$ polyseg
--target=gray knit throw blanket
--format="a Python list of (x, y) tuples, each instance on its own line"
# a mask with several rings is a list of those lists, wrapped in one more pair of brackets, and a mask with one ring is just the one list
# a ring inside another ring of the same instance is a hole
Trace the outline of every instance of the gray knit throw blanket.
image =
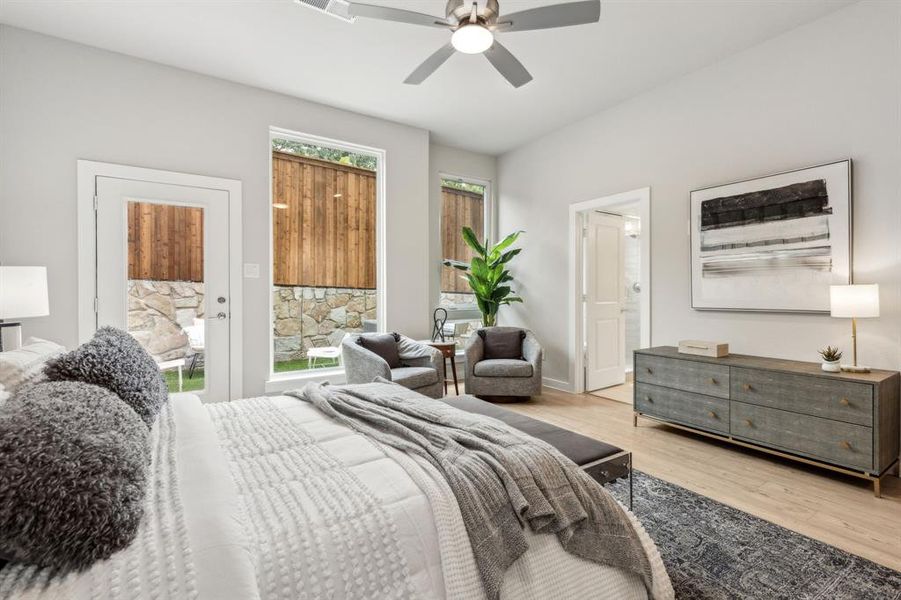
[(618, 503), (599, 484), (550, 445), (522, 433), (494, 419), (468, 413), (390, 383), (377, 383), (335, 388), (313, 383), (289, 395), (310, 403), (334, 419), (375, 440), (429, 460), (446, 479), (459, 505), (488, 599), (498, 599), (505, 572), (528, 548), (523, 531), (526, 522), (536, 533), (555, 533), (566, 551), (584, 559), (634, 572), (641, 577), (649, 593), (653, 589), (651, 565), (632, 524)]

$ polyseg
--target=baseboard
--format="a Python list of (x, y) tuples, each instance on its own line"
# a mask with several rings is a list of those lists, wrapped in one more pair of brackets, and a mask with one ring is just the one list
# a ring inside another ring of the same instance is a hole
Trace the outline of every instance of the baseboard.
[(569, 382), (546, 377), (542, 377), (542, 385), (549, 388), (568, 392), (573, 393), (574, 389), (573, 385)]

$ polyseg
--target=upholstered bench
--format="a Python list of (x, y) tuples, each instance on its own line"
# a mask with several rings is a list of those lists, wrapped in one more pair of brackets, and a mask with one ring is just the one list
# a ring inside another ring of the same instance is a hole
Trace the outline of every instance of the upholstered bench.
[(602, 485), (627, 476), (629, 481), (629, 508), (632, 508), (632, 472), (631, 453), (620, 448), (518, 413), (468, 395), (442, 398), (444, 402), (461, 410), (498, 419), (506, 424), (553, 446), (585, 471)]

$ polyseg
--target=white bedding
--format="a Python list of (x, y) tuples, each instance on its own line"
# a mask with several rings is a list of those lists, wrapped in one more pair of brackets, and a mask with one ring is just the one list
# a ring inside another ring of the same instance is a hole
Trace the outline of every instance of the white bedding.
[[(163, 447), (154, 458), (155, 493), (148, 495), (148, 513), (135, 544), (84, 573), (57, 580), (38, 570), (15, 566), (0, 571), (0, 598), (56, 599), (185, 598), (215, 599), (348, 598), (484, 599), (482, 588), (458, 506), (445, 481), (432, 466), (374, 442), (325, 417), (310, 405), (290, 397), (259, 398), (205, 406), (193, 395), (172, 396), (173, 440), (169, 454)], [(615, 599), (648, 598), (638, 576), (585, 561), (564, 551), (555, 536), (531, 534), (529, 551), (508, 571), (502, 593), (503, 599)], [(657, 548), (642, 531), (659, 584), (657, 598), (673, 597)], [(165, 421), (153, 433), (165, 445)], [(178, 476), (168, 484), (163, 481), (170, 470)], [(27, 585), (43, 579), (47, 585)]]

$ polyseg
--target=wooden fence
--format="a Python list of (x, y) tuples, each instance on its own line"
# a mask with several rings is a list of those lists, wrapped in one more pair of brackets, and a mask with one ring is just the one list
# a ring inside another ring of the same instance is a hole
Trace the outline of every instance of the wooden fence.
[(202, 208), (188, 207), (148, 203), (129, 202), (127, 214), (128, 236), (128, 278), (133, 280), (181, 281), (202, 282), (204, 273), (203, 246), (204, 229)]
[[(273, 151), (273, 280), (276, 285), (372, 289), (376, 288), (376, 173), (369, 170)], [(203, 209), (145, 203), (130, 203), (128, 211), (129, 278), (165, 281), (203, 281)], [(484, 199), (480, 194), (444, 187), (442, 191), (442, 257), (466, 261), (472, 257), (472, 251), (463, 243), (460, 233), (463, 226), (470, 226), (481, 239), (484, 234)], [(442, 267), (441, 288), (444, 292), (470, 292), (468, 285), (452, 268)]]
[(273, 151), (273, 204), (288, 205), (284, 208), (273, 206), (274, 281), (275, 285), (372, 289), (376, 288), (376, 177), (374, 172), (349, 166)]
[[(463, 241), (461, 231), (464, 226), (470, 226), (481, 241), (484, 237), (484, 198), (482, 194), (445, 187), (442, 187), (442, 246), (443, 258), (468, 261), (473, 257), (474, 253)], [(448, 267), (442, 267), (441, 284), (441, 292), (470, 293), (471, 291), (467, 282), (460, 277), (461, 271)]]

